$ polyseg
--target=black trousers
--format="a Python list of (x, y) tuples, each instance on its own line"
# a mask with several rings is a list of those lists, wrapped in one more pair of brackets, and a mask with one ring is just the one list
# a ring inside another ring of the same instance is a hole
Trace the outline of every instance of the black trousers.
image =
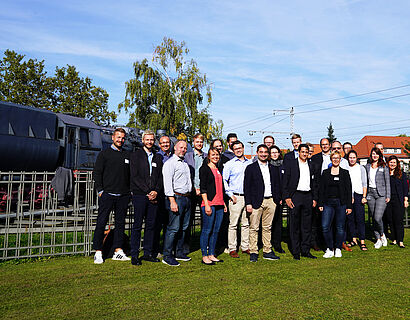
[(395, 240), (398, 242), (403, 242), (404, 234), (404, 229), (403, 220), (405, 211), (404, 204), (400, 201), (398, 197), (393, 195), (387, 206), (384, 214), (391, 223), (391, 240)]
[(271, 234), (271, 243), (274, 248), (277, 251), (280, 247), (281, 249), (282, 236), (283, 216), (282, 212), (283, 206), (281, 205), (277, 205), (275, 210), (274, 217), (272, 221)]
[(322, 229), (322, 215), (318, 208), (316, 207), (312, 209), (312, 225), (311, 246), (313, 247), (317, 246), (318, 248), (323, 242), (324, 244)]
[(132, 227), (131, 238), (131, 256), (135, 257), (139, 256), (140, 245), (141, 241), (141, 233), (143, 221), (145, 217), (145, 227), (143, 249), (144, 247), (144, 255), (149, 256), (153, 254), (153, 246), (155, 234), (156, 226), (156, 220), (158, 208), (158, 204), (153, 202), (149, 201), (147, 195), (133, 195), (132, 198), (134, 209), (134, 222)]
[(296, 191), (292, 198), (292, 201), (294, 205), (294, 208), (290, 210), (290, 216), (289, 218), (290, 228), (289, 228), (292, 253), (294, 255), (306, 254), (310, 251), (312, 226), (312, 206), (313, 200), (311, 192), (306, 192)]
[(123, 248), (125, 225), (125, 219), (130, 198), (129, 195), (114, 196), (107, 193), (103, 192), (99, 199), (99, 203), (98, 214), (95, 231), (94, 230), (93, 247), (96, 250), (102, 250), (103, 244), (104, 235), (105, 227), (108, 221), (111, 210), (114, 209), (115, 227), (114, 231), (114, 235), (113, 248)]
[(163, 247), (162, 249), (160, 245), (161, 237), (161, 231), (163, 232), (162, 236), (162, 240), (164, 240), (167, 224), (168, 226), (168, 211), (165, 206), (165, 197), (166, 196), (162, 195), (158, 197), (158, 203), (157, 220), (155, 228), (154, 236), (153, 251), (152, 255), (157, 256), (159, 252), (160, 253), (163, 252)]

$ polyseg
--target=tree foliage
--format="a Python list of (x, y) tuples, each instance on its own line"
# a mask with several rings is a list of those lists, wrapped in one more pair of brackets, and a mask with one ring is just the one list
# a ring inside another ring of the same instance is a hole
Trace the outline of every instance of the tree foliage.
[(337, 140), (336, 136), (334, 134), (334, 130), (332, 124), (332, 122), (331, 121), (328, 127), (327, 126), (328, 133), (328, 137), (326, 138), (328, 138), (330, 143), (331, 143)]
[(214, 137), (221, 137), (223, 122), (219, 121), (215, 122), (207, 110), (212, 102), (211, 88), (206, 75), (201, 74), (196, 62), (187, 58), (189, 52), (184, 42), (180, 43), (170, 38), (164, 38), (162, 43), (154, 49), (151, 67), (146, 59), (134, 62), (134, 78), (125, 83), (126, 89), (124, 102), (118, 105), (120, 111), (124, 109), (130, 116), (128, 125), (145, 129), (149, 128), (153, 130), (164, 129), (169, 133), (176, 136), (182, 133), (191, 138), (197, 131), (205, 135), (207, 142)]
[(3, 59), (0, 62), (0, 100), (51, 110), (55, 112), (68, 112), (80, 117), (86, 118), (92, 120), (98, 124), (108, 124), (112, 121), (116, 121), (116, 113), (108, 111), (108, 93), (102, 88), (93, 86), (91, 78), (81, 78), (75, 67), (68, 65), (62, 68), (56, 67), (54, 76), (48, 77), (46, 71), (44, 71), (44, 60), (40, 61), (33, 59), (24, 60), (25, 56), (10, 50), (5, 50)]

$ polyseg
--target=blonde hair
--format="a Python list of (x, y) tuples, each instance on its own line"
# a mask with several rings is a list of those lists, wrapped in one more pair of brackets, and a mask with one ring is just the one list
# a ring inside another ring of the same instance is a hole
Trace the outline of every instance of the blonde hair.
[(153, 135), (154, 137), (154, 141), (155, 139), (155, 133), (153, 131), (149, 130), (145, 130), (142, 135), (142, 140), (144, 139), (146, 135)]
[(330, 155), (330, 159), (331, 159), (336, 155), (338, 155), (340, 159), (342, 158), (341, 154), (342, 153), (337, 150), (333, 150), (335, 151), (332, 151)]

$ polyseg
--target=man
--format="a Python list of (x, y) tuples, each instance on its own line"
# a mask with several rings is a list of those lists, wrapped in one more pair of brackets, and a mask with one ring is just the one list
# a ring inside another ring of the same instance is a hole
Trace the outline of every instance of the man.
[(317, 164), (318, 168), (320, 168), (320, 174), (326, 169), (328, 168), (331, 163), (330, 156), (331, 149), (331, 145), (329, 139), (327, 138), (322, 138), (320, 141), (320, 147), (322, 151), (321, 153), (316, 154), (312, 156), (312, 162)]
[(317, 258), (310, 253), (311, 237), (312, 207), (316, 207), (318, 195), (318, 187), (317, 182), (312, 164), (307, 161), (309, 152), (309, 147), (305, 144), (300, 144), (299, 149), (299, 155), (297, 159), (290, 160), (285, 172), (283, 180), (283, 196), (290, 210), (289, 222), (290, 226), (289, 230), (291, 243), (292, 253), (295, 260), (300, 260), (300, 255), (313, 259)]
[(219, 161), (217, 166), (221, 173), (223, 170), (223, 168), (224, 164), (230, 160), (228, 157), (224, 155), (223, 151), (223, 147), (222, 140), (218, 139), (214, 139), (211, 143), (210, 147), (212, 148), (216, 148), (219, 152), (221, 156), (221, 158)]
[[(342, 144), (338, 141), (334, 141), (333, 143), (332, 141), (332, 151), (336, 151), (336, 150), (340, 152), (341, 155), (343, 150)], [(349, 165), (348, 160), (344, 159), (346, 158), (341, 158), (340, 165), (340, 167), (346, 170), (349, 170)]]
[[(316, 251), (320, 251), (319, 245), (322, 241), (321, 236), (322, 235), (321, 230), (321, 213), (317, 207), (312, 209), (312, 226), (311, 247)], [(317, 177), (319, 179), (321, 173), (321, 169), (319, 161), (323, 160), (323, 152), (318, 155), (316, 162), (313, 158), (314, 149), (314, 145), (308, 142), (306, 144), (309, 149), (308, 161), (312, 163), (312, 166), (314, 173)], [(327, 140), (326, 146), (327, 145), (328, 153), (330, 153), (330, 145)]]
[(189, 251), (189, 245), (191, 237), (190, 230), (192, 225), (194, 221), (197, 205), (201, 205), (200, 204), (202, 200), (200, 193), (200, 187), (199, 170), (202, 165), (204, 160), (208, 155), (202, 151), (204, 143), (204, 136), (198, 132), (193, 138), (193, 152), (187, 152), (185, 157), (185, 161), (190, 167), (191, 173), (193, 180), (194, 191), (191, 198), (191, 209), (190, 222), (187, 233), (185, 236), (185, 252), (188, 253)]
[[(187, 151), (187, 145), (186, 141), (181, 140), (176, 143), (174, 150), (174, 155), (167, 161), (163, 164), (163, 177), (164, 191), (166, 198), (166, 207), (168, 211), (168, 216), (169, 220), (164, 240), (163, 263), (172, 266), (180, 266), (177, 260), (188, 261), (192, 259), (185, 255), (183, 248), (185, 233), (189, 226), (191, 205), (190, 197), (192, 188), (191, 175), (188, 164), (183, 160)], [(175, 258), (172, 253), (175, 238), (177, 240)]]
[(229, 255), (233, 258), (239, 258), (237, 251), (237, 226), (240, 218), (241, 220), (241, 248), (243, 253), (249, 254), (249, 221), (246, 212), (246, 208), (244, 198), (244, 192), (243, 188), (244, 182), (244, 174), (246, 167), (252, 162), (244, 157), (244, 144), (238, 140), (232, 143), (232, 149), (235, 155), (233, 159), (227, 162), (224, 167), (223, 176), (225, 188), (225, 192), (230, 199), (229, 202), (229, 212), (228, 243)]
[[(155, 142), (155, 134), (148, 130), (143, 133), (142, 138), (143, 148), (137, 150), (131, 154), (130, 161), (130, 179), (133, 205), (134, 207), (134, 221), (131, 233), (131, 263), (136, 266), (141, 265), (141, 259), (152, 262), (160, 262), (153, 254), (154, 242), (155, 236), (159, 194), (162, 189), (162, 157), (153, 152), (153, 146)], [(141, 238), (142, 223), (145, 217), (144, 244), (144, 255), (140, 260), (139, 253)]]
[(99, 202), (97, 222), (94, 234), (93, 246), (96, 251), (94, 258), (94, 263), (99, 264), (103, 263), (102, 251), (105, 227), (109, 218), (110, 212), (114, 208), (115, 214), (114, 245), (115, 249), (112, 259), (119, 261), (129, 261), (130, 259), (122, 250), (124, 240), (125, 218), (130, 198), (129, 191), (129, 154), (122, 150), (125, 139), (126, 131), (122, 128), (118, 128), (113, 132), (112, 139), (113, 143), (110, 148), (100, 152), (96, 161), (93, 173), (93, 177), (95, 181), (95, 187), (99, 196)]
[(263, 258), (270, 260), (278, 260), (279, 258), (273, 251), (271, 245), (271, 227), (277, 203), (280, 201), (279, 190), (279, 176), (275, 175), (273, 167), (268, 161), (269, 157), (269, 151), (266, 145), (261, 144), (257, 148), (258, 161), (251, 164), (246, 167), (244, 177), (244, 195), (246, 210), (249, 216), (250, 223), (249, 234), (250, 258), (250, 262), (257, 262), (258, 258), (258, 232), (261, 220), (262, 218), (262, 231), (263, 253)]
[(314, 151), (314, 145), (312, 143), (308, 142), (306, 142), (307, 147), (308, 145), (309, 150), (308, 161), (311, 161)]
[[(263, 140), (263, 144), (264, 144), (269, 148), (270, 148), (274, 145), (275, 141), (275, 140), (272, 135), (268, 135), (266, 136), (265, 136)], [(252, 162), (256, 162), (258, 158), (257, 155), (255, 155), (252, 160)]]
[(387, 160), (385, 156), (384, 155), (384, 147), (382, 143), (380, 142), (376, 142), (378, 143), (375, 143), (374, 147), (378, 148), (381, 152), (383, 155), (383, 159), (387, 164)]
[(227, 143), (228, 149), (222, 154), (224, 155), (230, 160), (234, 158), (234, 153), (231, 148), (231, 144), (238, 139), (236, 133), (229, 133), (227, 136)]
[(171, 142), (169, 137), (165, 135), (163, 136), (161, 136), (159, 140), (159, 145), (160, 149), (158, 152), (158, 153), (162, 158), (163, 163), (164, 163), (172, 156), (171, 147)]
[(351, 149), (352, 151), (352, 147), (353, 147), (351, 143), (349, 142), (345, 142), (343, 145), (344, 158), (347, 160), (348, 160), (348, 154)]
[(298, 150), (299, 146), (302, 142), (301, 136), (298, 134), (293, 134), (291, 138), (291, 140), (294, 150), (289, 152), (284, 155), (284, 159), (283, 163), (286, 169), (286, 165), (288, 164), (289, 160), (293, 160), (298, 158)]

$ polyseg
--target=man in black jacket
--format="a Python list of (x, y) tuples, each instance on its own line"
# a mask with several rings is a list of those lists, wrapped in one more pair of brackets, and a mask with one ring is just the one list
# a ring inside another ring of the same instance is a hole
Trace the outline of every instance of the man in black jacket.
[(270, 260), (278, 260), (279, 258), (274, 253), (271, 247), (271, 227), (277, 203), (280, 201), (279, 184), (279, 176), (275, 173), (272, 165), (268, 162), (269, 156), (268, 146), (261, 144), (257, 148), (258, 161), (251, 164), (246, 167), (244, 177), (244, 196), (246, 207), (250, 222), (249, 232), (250, 262), (257, 262), (258, 258), (258, 232), (262, 217), (262, 230), (263, 252), (263, 258)]
[(292, 253), (295, 260), (300, 260), (300, 255), (313, 259), (317, 258), (310, 253), (311, 235), (312, 207), (316, 207), (318, 196), (318, 187), (316, 177), (316, 173), (311, 163), (307, 160), (309, 152), (309, 147), (305, 144), (299, 145), (299, 155), (297, 159), (290, 160), (285, 170), (283, 181), (283, 197), (290, 209), (290, 215), (289, 222), (290, 226), (289, 231), (290, 236)]
[(283, 164), (286, 167), (289, 161), (293, 160), (298, 158), (298, 152), (299, 146), (302, 142), (302, 139), (300, 135), (298, 134), (293, 134), (291, 138), (291, 140), (294, 150), (293, 150), (289, 152), (284, 155)]
[(153, 147), (155, 140), (155, 134), (151, 131), (145, 131), (142, 136), (143, 148), (137, 150), (131, 154), (130, 161), (131, 188), (134, 211), (134, 221), (131, 234), (131, 254), (132, 258), (131, 263), (134, 265), (140, 265), (139, 253), (141, 237), (142, 224), (145, 216), (144, 249), (144, 254), (141, 259), (152, 262), (159, 262), (159, 259), (153, 256), (153, 245), (155, 233), (158, 207), (158, 195), (162, 188), (162, 156), (153, 152)]
[(99, 264), (103, 263), (102, 250), (104, 235), (104, 231), (111, 211), (114, 207), (115, 213), (115, 220), (114, 241), (113, 246), (116, 248), (112, 259), (120, 261), (129, 261), (130, 259), (125, 254), (122, 249), (124, 240), (125, 218), (128, 205), (130, 200), (129, 193), (129, 154), (121, 149), (125, 140), (126, 131), (121, 128), (117, 128), (112, 135), (113, 144), (107, 149), (100, 152), (96, 161), (93, 173), (93, 177), (95, 181), (95, 187), (99, 196), (99, 204), (97, 221), (93, 241), (93, 246), (96, 251), (94, 258), (94, 263)]

